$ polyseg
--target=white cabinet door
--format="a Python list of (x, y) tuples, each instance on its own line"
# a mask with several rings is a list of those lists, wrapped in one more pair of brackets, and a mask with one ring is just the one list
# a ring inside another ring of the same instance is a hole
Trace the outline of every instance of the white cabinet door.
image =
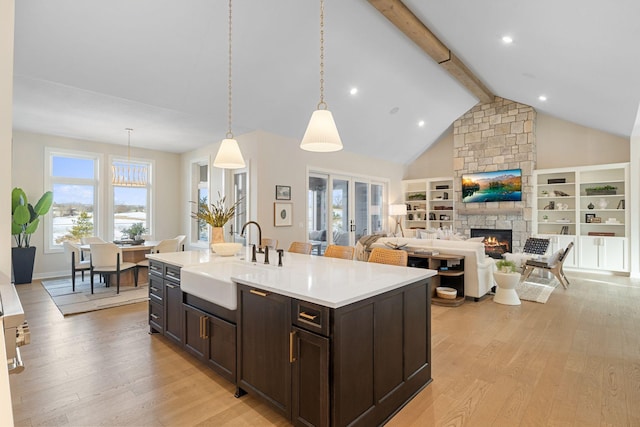
[(601, 254), (602, 268), (607, 270), (622, 271), (628, 271), (627, 252), (626, 248), (627, 246), (626, 238), (620, 237), (610, 237), (606, 238), (603, 238), (603, 246), (601, 246)]
[(593, 269), (597, 269), (601, 268), (600, 261), (600, 248), (602, 237), (580, 236), (579, 259), (579, 266), (582, 268)]
[(627, 239), (623, 237), (608, 237), (580, 236), (580, 267), (590, 269), (598, 269), (616, 271), (628, 271), (628, 260)]

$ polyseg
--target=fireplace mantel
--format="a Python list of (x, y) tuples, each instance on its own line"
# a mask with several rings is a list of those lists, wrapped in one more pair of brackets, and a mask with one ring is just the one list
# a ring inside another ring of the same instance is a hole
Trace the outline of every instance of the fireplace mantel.
[(498, 215), (502, 214), (513, 215), (524, 215), (524, 208), (489, 208), (469, 209), (459, 208), (455, 211), (457, 215)]

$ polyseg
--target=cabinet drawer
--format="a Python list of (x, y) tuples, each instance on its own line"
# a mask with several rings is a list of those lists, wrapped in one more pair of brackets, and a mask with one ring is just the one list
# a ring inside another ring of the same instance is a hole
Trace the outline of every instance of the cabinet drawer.
[(149, 302), (149, 323), (151, 327), (159, 332), (164, 333), (164, 324), (163, 305), (154, 301), (153, 298)]
[(160, 303), (161, 303), (164, 297), (164, 288), (162, 279), (150, 275), (149, 286), (149, 295), (151, 299)]
[(325, 336), (329, 336), (329, 322), (330, 312), (329, 308), (308, 302), (292, 299), (292, 323), (299, 327)]
[(165, 265), (164, 268), (164, 277), (169, 280), (175, 281), (176, 282), (180, 282), (180, 267), (175, 266), (171, 265)]
[(155, 275), (162, 276), (163, 272), (163, 263), (160, 262), (155, 260), (149, 260), (149, 273)]

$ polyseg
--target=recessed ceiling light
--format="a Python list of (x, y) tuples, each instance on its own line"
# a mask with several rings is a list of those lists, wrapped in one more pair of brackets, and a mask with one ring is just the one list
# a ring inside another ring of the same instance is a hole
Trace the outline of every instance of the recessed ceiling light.
[(389, 112), (390, 115), (393, 115), (398, 113), (399, 109), (399, 107), (395, 106), (397, 107), (393, 107)]
[(354, 87), (350, 89), (350, 94), (353, 95), (357, 94), (358, 92), (358, 88)]
[(420, 127), (424, 127), (425, 123), (425, 121), (424, 120), (420, 120), (418, 123), (419, 128)]
[(548, 98), (544, 95), (541, 95), (537, 98), (541, 101), (546, 101), (547, 99)]
[(513, 39), (509, 36), (503, 36), (502, 39), (503, 43), (507, 44), (511, 44), (513, 41)]

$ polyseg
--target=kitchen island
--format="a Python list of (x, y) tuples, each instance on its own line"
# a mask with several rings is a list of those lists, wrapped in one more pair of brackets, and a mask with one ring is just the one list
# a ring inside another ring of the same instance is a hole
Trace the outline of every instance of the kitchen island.
[(430, 305), (429, 278), (436, 273), (432, 270), (392, 266), (289, 253), (285, 253), (282, 267), (277, 267), (278, 255), (272, 252), (271, 264), (265, 265), (261, 253), (256, 263), (247, 262), (250, 256), (220, 257), (204, 252), (150, 254), (150, 331), (162, 334), (201, 360), (236, 385), (238, 397), (247, 392), (260, 396), (296, 425), (377, 425), (387, 420), (431, 381), (430, 350)]

